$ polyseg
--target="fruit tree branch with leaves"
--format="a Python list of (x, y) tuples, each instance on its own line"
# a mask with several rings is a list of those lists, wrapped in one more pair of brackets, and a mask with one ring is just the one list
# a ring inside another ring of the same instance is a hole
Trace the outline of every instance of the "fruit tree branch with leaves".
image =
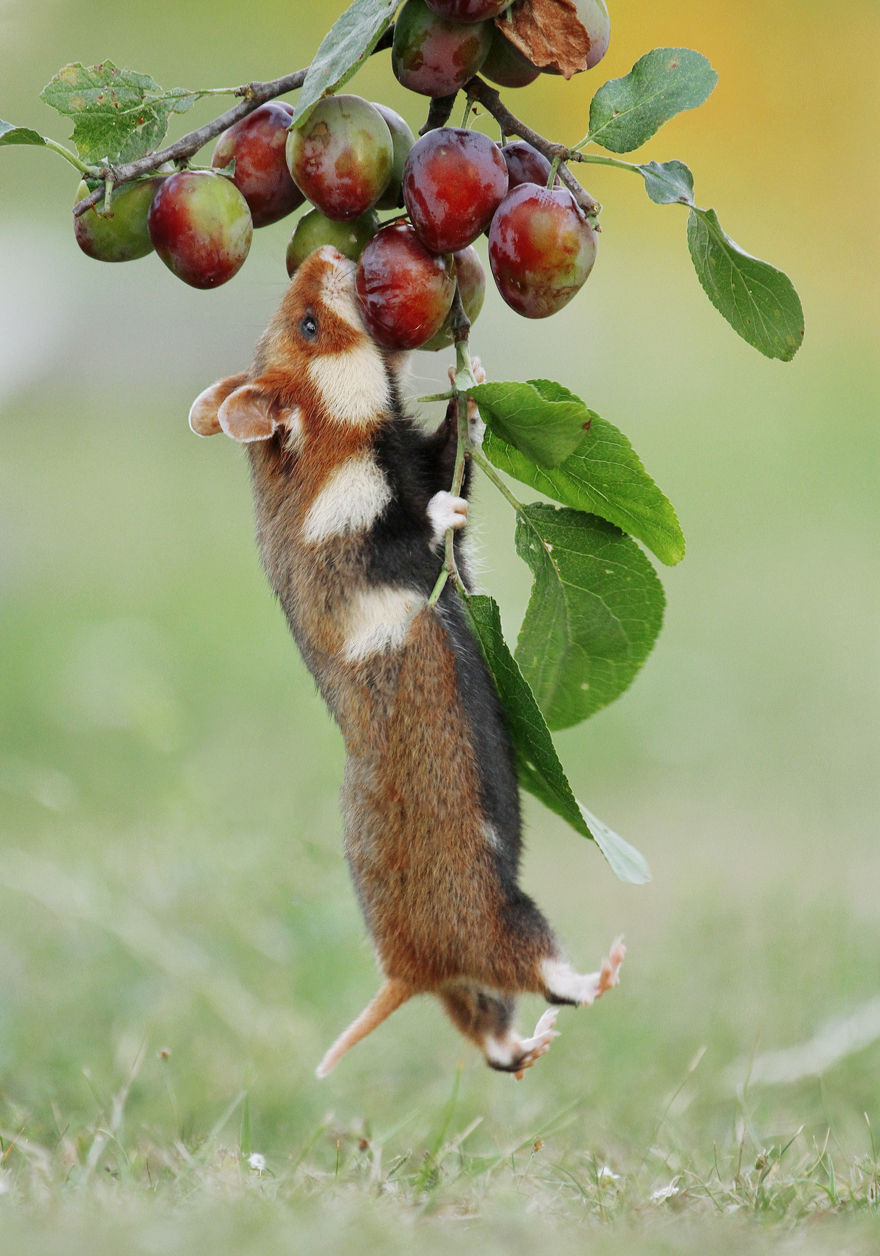
[[(603, 0), (405, 0), (355, 0), (329, 31), (310, 65), (278, 79), (229, 88), (163, 90), (152, 78), (112, 64), (65, 66), (45, 87), (42, 100), (73, 122), (74, 151), (30, 129), (0, 121), (0, 146), (37, 145), (62, 155), (84, 177), (74, 209), (76, 237), (85, 251), (102, 260), (131, 260), (155, 249), (174, 274), (201, 288), (230, 280), (245, 260), (254, 230), (311, 201), (292, 236), (286, 260), (291, 274), (311, 249), (330, 242), (358, 263), (358, 291), (364, 320), (374, 337), (390, 348), (457, 348), (450, 397), (458, 404), (458, 449), (451, 491), (457, 493), (468, 458), (497, 486), (516, 513), (515, 549), (533, 572), (533, 589), (514, 653), (505, 642), (495, 600), (466, 592), (458, 579), (450, 530), (434, 595), (451, 579), (457, 586), (506, 710), (522, 785), (599, 846), (621, 880), (644, 881), (650, 876), (643, 858), (577, 801), (554, 748), (550, 730), (571, 727), (619, 697), (642, 667), (661, 627), (665, 595), (646, 550), (668, 566), (684, 557), (684, 539), (672, 506), (644, 468), (625, 435), (562, 385), (548, 380), (478, 383), (471, 366), (468, 332), (479, 311), (485, 279), (471, 242), (486, 230), (493, 276), (505, 302), (528, 317), (547, 317), (573, 298), (593, 267), (601, 208), (575, 178), (572, 166), (599, 164), (639, 176), (652, 203), (686, 206), (688, 249), (699, 281), (712, 304), (746, 342), (768, 358), (790, 361), (802, 343), (804, 324), (800, 301), (787, 275), (744, 251), (723, 231), (715, 210), (697, 205), (692, 173), (680, 159), (631, 163), (622, 156), (642, 147), (673, 115), (702, 105), (718, 79), (705, 56), (685, 48), (659, 48), (639, 57), (629, 74), (601, 85), (592, 98), (583, 138), (571, 147), (539, 134), (510, 109), (496, 86), (518, 92), (542, 72), (570, 75), (595, 68), (608, 44), (609, 21)], [(369, 56), (388, 49), (397, 80), (431, 101), (420, 140), (393, 111), (339, 92)], [(213, 120), (163, 148), (170, 118), (207, 96), (226, 94), (237, 102)], [(333, 183), (318, 161), (325, 130), (359, 172), (361, 200)], [(183, 244), (202, 213), (219, 263), (206, 268), (200, 242)], [(431, 308), (416, 320), (404, 298), (415, 283), (429, 280)], [(467, 125), (477, 104), (497, 123), (503, 148)], [(498, 472), (536, 490), (559, 505), (520, 502)], [(479, 443), (468, 431), (467, 399), (476, 402), (487, 430)], [(211, 167), (197, 167), (191, 159), (217, 139)], [(454, 201), (459, 187), (459, 204), (443, 218), (435, 213), (437, 201)], [(463, 127), (447, 126), (458, 101), (466, 113)], [(297, 90), (295, 106), (277, 99)]]

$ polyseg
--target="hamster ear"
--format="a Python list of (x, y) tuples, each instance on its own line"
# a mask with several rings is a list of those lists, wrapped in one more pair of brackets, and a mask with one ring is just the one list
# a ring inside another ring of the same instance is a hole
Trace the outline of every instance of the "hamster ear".
[(248, 383), (230, 393), (219, 408), (217, 415), (221, 429), (233, 439), (241, 443), (247, 443), (270, 439), (278, 428), (292, 428), (298, 421), (298, 409), (287, 410), (281, 408), (276, 400), (257, 383)]
[(217, 382), (205, 389), (194, 401), (189, 413), (189, 426), (197, 435), (206, 436), (217, 434), (222, 430), (218, 418), (218, 409), (230, 394), (242, 385), (247, 379), (247, 373), (242, 373)]

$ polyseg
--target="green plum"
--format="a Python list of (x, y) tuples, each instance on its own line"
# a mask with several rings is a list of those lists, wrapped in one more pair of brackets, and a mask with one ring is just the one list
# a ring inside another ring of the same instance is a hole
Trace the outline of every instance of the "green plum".
[[(486, 284), (484, 270), (478, 254), (472, 245), (453, 255), (456, 277), (464, 310), (471, 324), (475, 322), (483, 306)], [(439, 331), (420, 347), (425, 350), (436, 351), (453, 345), (452, 320), (451, 309)]]
[[(80, 248), (90, 257), (104, 262), (122, 262), (138, 259), (151, 253), (154, 247), (148, 231), (148, 214), (154, 197), (162, 182), (162, 178), (153, 178), (119, 185), (113, 192), (109, 216), (100, 213), (102, 202), (74, 219), (75, 236)], [(83, 180), (76, 191), (76, 204), (89, 194), (90, 189)]]
[(287, 246), (286, 261), (288, 275), (292, 275), (310, 253), (325, 245), (332, 245), (339, 253), (353, 261), (357, 261), (365, 247), (379, 229), (378, 215), (372, 210), (358, 218), (348, 222), (340, 222), (329, 219), (315, 208), (303, 216), (298, 223)]

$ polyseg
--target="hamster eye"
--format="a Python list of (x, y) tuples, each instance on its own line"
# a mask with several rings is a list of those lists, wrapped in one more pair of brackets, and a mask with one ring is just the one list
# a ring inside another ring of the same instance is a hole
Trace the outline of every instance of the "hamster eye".
[(312, 341), (316, 339), (318, 332), (318, 323), (316, 318), (313, 313), (309, 309), (302, 319), (300, 325), (300, 331), (305, 339)]

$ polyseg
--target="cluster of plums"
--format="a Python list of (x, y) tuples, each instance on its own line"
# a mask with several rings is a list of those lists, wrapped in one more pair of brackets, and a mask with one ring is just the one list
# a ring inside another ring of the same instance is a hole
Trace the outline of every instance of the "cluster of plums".
[[(487, 233), (491, 271), (502, 297), (520, 315), (543, 318), (565, 305), (587, 279), (595, 259), (596, 235), (571, 193), (550, 175), (549, 161), (523, 140), (500, 146), (481, 133), (453, 127), (434, 128), (418, 140), (397, 112), (351, 94), (321, 99), (304, 123), (291, 130), (292, 106), (280, 101), (264, 104), (219, 136), (210, 168), (163, 173), (116, 188), (109, 215), (91, 208), (75, 219), (76, 238), (86, 254), (104, 261), (133, 260), (155, 250), (175, 275), (196, 288), (215, 288), (234, 276), (247, 258), (254, 228), (276, 223), (309, 200), (314, 208), (300, 218), (286, 251), (290, 275), (312, 250), (329, 243), (357, 263), (357, 289), (364, 318), (374, 338), (391, 349), (440, 348), (452, 342), (452, 304), (457, 280), (464, 309), (472, 322), (482, 306), (486, 277), (472, 242)], [(523, 65), (538, 74), (490, 20), (506, 6), (498, 0), (406, 0), (395, 27), (391, 64), (402, 84), (429, 96), (451, 95), (479, 70), (503, 85), (522, 85)], [(607, 12), (603, 0), (576, 0), (597, 61), (607, 46)], [(376, 210), (402, 210), (389, 221), (381, 225)], [(519, 64), (519, 81), (499, 67)], [(83, 181), (76, 200), (89, 193)]]
[[(493, 20), (510, 7), (511, 0), (406, 0), (396, 20), (392, 50), (392, 68), (399, 81), (409, 89), (428, 96), (439, 97), (453, 94), (478, 73), (500, 86), (518, 88), (533, 82), (543, 70), (530, 61), (502, 32)], [(610, 35), (610, 20), (605, 0), (574, 0), (576, 14), (589, 39), (585, 68), (593, 68), (607, 52)], [(542, 72), (557, 73), (556, 69), (548, 67)]]

